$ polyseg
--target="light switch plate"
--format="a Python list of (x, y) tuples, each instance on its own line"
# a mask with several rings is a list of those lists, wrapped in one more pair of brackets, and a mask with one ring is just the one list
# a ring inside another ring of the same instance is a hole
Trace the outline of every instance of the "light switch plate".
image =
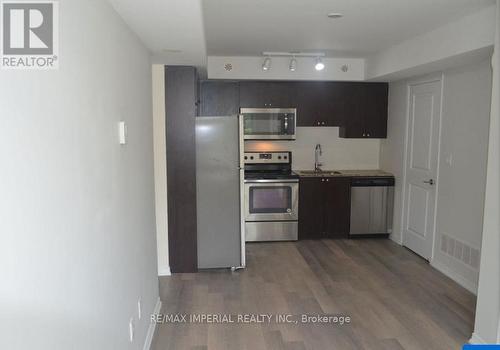
[(125, 145), (127, 142), (127, 126), (125, 121), (120, 121), (119, 124), (119, 142), (121, 145)]
[(449, 164), (447, 165), (452, 166), (453, 162), (453, 156), (454, 155), (450, 154), (446, 156), (445, 160), (446, 164)]

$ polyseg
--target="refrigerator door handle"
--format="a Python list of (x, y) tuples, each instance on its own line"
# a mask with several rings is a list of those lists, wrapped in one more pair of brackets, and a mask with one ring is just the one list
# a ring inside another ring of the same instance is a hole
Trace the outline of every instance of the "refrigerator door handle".
[(244, 116), (241, 114), (238, 115), (239, 133), (239, 156), (240, 162), (239, 166), (240, 184), (240, 268), (246, 268), (246, 246), (245, 217), (245, 205), (244, 170)]

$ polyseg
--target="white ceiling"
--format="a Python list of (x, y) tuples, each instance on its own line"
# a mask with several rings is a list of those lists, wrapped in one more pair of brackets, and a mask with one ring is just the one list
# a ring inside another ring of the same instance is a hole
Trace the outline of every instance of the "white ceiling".
[[(495, 0), (202, 0), (208, 55), (259, 55), (264, 51), (324, 51), (329, 55), (348, 57), (362, 57), (379, 51), (457, 19), (465, 15), (494, 4)], [(331, 12), (339, 12), (344, 14), (343, 18), (332, 20), (325, 15)]]
[[(130, 27), (151, 51), (153, 63), (198, 66), (203, 73), (207, 60), (207, 55), (248, 56), (260, 56), (263, 51), (324, 51), (328, 56), (341, 57), (365, 58), (370, 54), (383, 52), (387, 48), (472, 13), (495, 4), (495, 0), (108, 0)], [(344, 14), (343, 18), (332, 20), (325, 15), (330, 12), (340, 12)]]
[(109, 0), (115, 9), (153, 54), (153, 62), (176, 65), (192, 65), (201, 67), (206, 64), (206, 47), (202, 12), (200, 0)]

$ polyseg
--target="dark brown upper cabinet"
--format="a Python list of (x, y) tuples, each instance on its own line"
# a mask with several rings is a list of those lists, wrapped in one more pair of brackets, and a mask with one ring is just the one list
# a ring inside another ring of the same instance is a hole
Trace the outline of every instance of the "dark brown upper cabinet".
[(200, 84), (200, 107), (199, 116), (222, 116), (235, 115), (239, 114), (240, 103), (239, 100), (239, 83), (232, 81), (202, 81)]
[(320, 127), (333, 126), (340, 127), (339, 136), (345, 138), (386, 138), (387, 134), (388, 98), (388, 83), (342, 82), (288, 82), (266, 81), (224, 81), (210, 80), (200, 83), (200, 98), (199, 115), (213, 116), (238, 114), (240, 108), (297, 108), (297, 126), (309, 126)]
[(240, 84), (240, 108), (297, 108), (297, 84), (294, 82), (271, 82), (267, 81), (263, 82), (243, 81)]
[(304, 177), (300, 179), (299, 194), (299, 239), (343, 238), (348, 238), (350, 223), (350, 178), (338, 177)]
[(341, 138), (387, 138), (388, 98), (388, 83), (346, 83), (342, 91), (344, 103), (344, 118), (339, 134)]
[(297, 121), (297, 126), (341, 126), (344, 114), (344, 102), (342, 98), (342, 83), (330, 82), (301, 82), (297, 84), (297, 98), (298, 102)]

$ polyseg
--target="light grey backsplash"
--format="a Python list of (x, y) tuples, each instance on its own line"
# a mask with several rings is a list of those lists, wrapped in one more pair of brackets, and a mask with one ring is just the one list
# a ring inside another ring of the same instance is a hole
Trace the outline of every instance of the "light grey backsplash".
[(297, 137), (295, 141), (246, 141), (245, 146), (245, 151), (291, 151), (293, 154), (293, 169), (301, 170), (314, 169), (314, 150), (317, 143), (321, 144), (323, 151), (323, 155), (319, 158), (323, 165), (322, 169), (351, 169), (355, 170), (364, 169), (379, 169), (379, 160), (380, 140), (376, 139), (344, 139), (339, 137), (339, 127), (298, 127), (296, 133)]

